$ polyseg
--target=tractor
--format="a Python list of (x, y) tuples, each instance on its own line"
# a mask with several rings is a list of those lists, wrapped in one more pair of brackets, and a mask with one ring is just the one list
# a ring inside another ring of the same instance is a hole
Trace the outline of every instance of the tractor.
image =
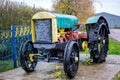
[(78, 24), (78, 19), (77, 17), (73, 15), (61, 14), (46, 12), (39, 12), (34, 15), (33, 16), (31, 20), (31, 26), (32, 40), (28, 40), (24, 41), (23, 42), (20, 47), (20, 62), (21, 66), (26, 72), (30, 72), (34, 71), (35, 68), (39, 58), (42, 62), (43, 61), (51, 62), (55, 60), (63, 63), (63, 68), (66, 76), (71, 79), (75, 77), (77, 73), (79, 65), (79, 60), (80, 60), (79, 56), (79, 52), (82, 51), (84, 51), (88, 46), (90, 54), (90, 58), (96, 63), (100, 63), (105, 62), (108, 50), (109, 38), (108, 34), (110, 33), (109, 29), (108, 24), (105, 18), (101, 16), (95, 16), (88, 18), (85, 25), (86, 27), (86, 32), (80, 31), (80, 24)]

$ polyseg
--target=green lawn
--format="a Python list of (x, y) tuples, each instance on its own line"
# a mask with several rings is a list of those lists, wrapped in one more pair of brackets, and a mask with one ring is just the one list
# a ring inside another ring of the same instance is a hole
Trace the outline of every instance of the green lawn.
[(120, 55), (120, 43), (114, 40), (110, 39), (109, 42), (109, 49), (108, 54), (116, 55)]
[[(120, 55), (120, 43), (112, 39), (110, 39), (109, 42), (109, 49), (108, 54), (111, 55)], [(88, 54), (89, 54), (89, 50), (88, 52), (89, 49), (84, 50), (86, 51), (81, 51), (80, 54), (85, 54), (83, 53)]]
[(117, 80), (120, 80), (120, 78), (119, 76)]

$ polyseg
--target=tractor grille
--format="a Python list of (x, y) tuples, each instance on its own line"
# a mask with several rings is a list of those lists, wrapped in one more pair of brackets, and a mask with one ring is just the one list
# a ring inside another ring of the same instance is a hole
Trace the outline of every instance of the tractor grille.
[(39, 43), (51, 43), (52, 41), (52, 27), (51, 23), (52, 25), (51, 19), (40, 19), (35, 21), (36, 35), (36, 42)]

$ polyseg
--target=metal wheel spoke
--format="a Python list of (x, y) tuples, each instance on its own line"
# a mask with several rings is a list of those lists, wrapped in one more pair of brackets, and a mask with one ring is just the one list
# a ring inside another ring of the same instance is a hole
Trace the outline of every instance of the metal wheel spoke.
[(75, 63), (71, 63), (73, 64), (69, 65), (68, 70), (70, 71), (74, 70), (72, 69), (75, 68)]
[(33, 69), (35, 66), (35, 65), (32, 61), (31, 65), (32, 63), (32, 65), (29, 67)]
[(35, 53), (33, 51), (34, 49), (37, 53), (37, 49), (33, 48), (33, 45), (31, 41), (28, 40), (26, 41), (22, 44), (24, 46), (20, 49), (22, 50), (20, 56), (20, 62), (23, 69), (27, 72), (35, 71), (34, 70), (35, 66), (36, 68), (37, 61), (35, 60), (33, 60), (33, 63), (30, 59), (29, 54)]
[[(104, 17), (100, 17), (98, 21), (98, 22), (93, 25), (92, 25), (91, 24), (86, 26), (92, 26), (94, 27), (87, 27), (88, 32), (86, 33), (90, 35), (88, 35), (89, 47), (88, 45), (90, 52), (90, 58), (93, 59), (93, 62), (98, 63), (105, 62), (105, 61), (107, 54), (108, 48), (109, 38), (108, 33), (109, 35), (109, 27), (107, 22), (105, 18)], [(93, 36), (91, 35), (95, 35), (95, 39)], [(94, 34), (91, 33), (94, 32)]]
[(70, 43), (69, 41), (67, 45), (68, 45), (70, 46), (66, 46), (64, 56), (64, 61), (65, 59), (64, 64), (64, 69), (65, 73), (69, 78), (73, 78), (76, 74), (78, 69), (79, 63), (79, 58), (78, 58), (78, 62), (75, 61), (75, 58), (77, 61), (76, 57), (80, 56), (78, 55), (80, 54), (76, 51), (80, 50), (78, 48), (78, 46), (75, 41), (70, 41)]

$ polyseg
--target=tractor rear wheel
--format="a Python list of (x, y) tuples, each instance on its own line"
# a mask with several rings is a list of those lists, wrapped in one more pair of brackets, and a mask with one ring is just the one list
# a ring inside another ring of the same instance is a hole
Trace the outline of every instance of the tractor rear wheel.
[(67, 77), (71, 79), (72, 78), (74, 78), (77, 72), (79, 65), (79, 51), (78, 44), (74, 41), (69, 41), (66, 46), (65, 48), (64, 55), (64, 62), (63, 63), (64, 67), (64, 71)]
[[(107, 33), (105, 28), (103, 26), (99, 31), (98, 36), (98, 40), (96, 46), (97, 44), (97, 50), (94, 51), (95, 53), (93, 57), (93, 62), (98, 63), (105, 62), (106, 60), (107, 53), (108, 49), (108, 41), (109, 43), (108, 33)], [(96, 56), (96, 54), (97, 54), (97, 55)]]
[(30, 54), (32, 54), (37, 53), (37, 49), (33, 47), (33, 45), (32, 41), (28, 40), (26, 41), (21, 44), (20, 51), (20, 62), (21, 66), (26, 72), (30, 72), (34, 71), (35, 68), (37, 64), (37, 59), (34, 57), (32, 57), (33, 61), (30, 60)]
[(106, 61), (107, 53), (109, 49), (108, 47), (109, 43), (109, 35), (107, 34), (110, 34), (108, 23), (106, 19), (102, 16), (93, 16), (95, 17), (90, 17), (87, 21), (86, 27), (88, 40), (88, 45), (90, 54), (90, 58), (94, 61), (93, 62), (97, 63), (101, 63)]

